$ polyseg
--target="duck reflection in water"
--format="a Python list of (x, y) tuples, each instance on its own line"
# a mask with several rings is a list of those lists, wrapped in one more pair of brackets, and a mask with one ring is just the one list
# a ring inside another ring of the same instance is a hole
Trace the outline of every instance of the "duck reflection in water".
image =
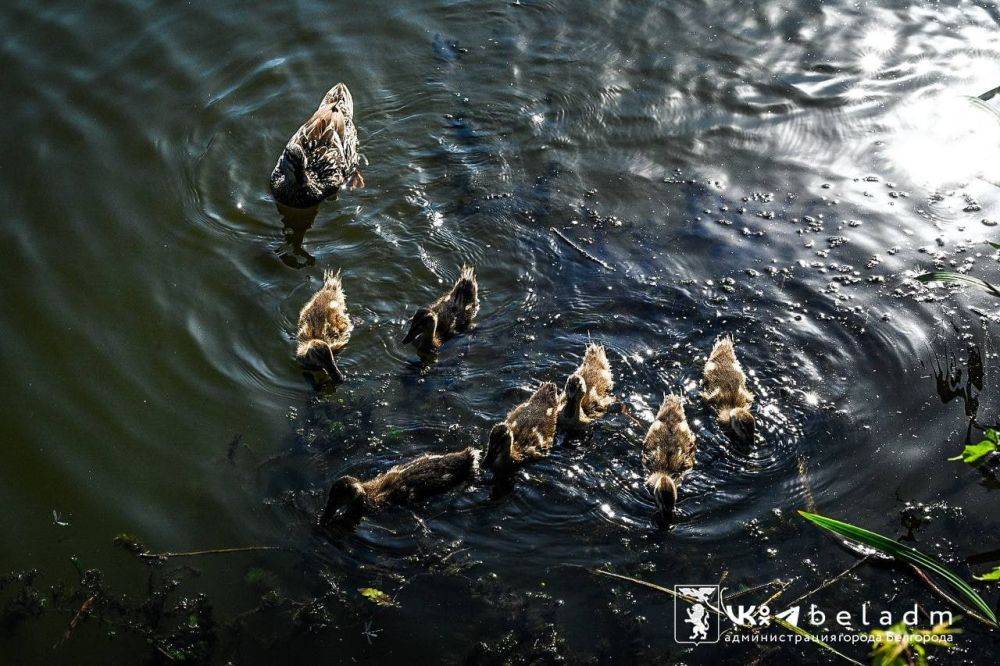
[(935, 357), (935, 369), (936, 390), (942, 402), (946, 404), (956, 398), (961, 398), (964, 404), (966, 416), (970, 419), (970, 424), (975, 421), (979, 406), (979, 395), (983, 389), (985, 375), (982, 354), (978, 344), (969, 344), (965, 370), (961, 367), (956, 356), (951, 353)]
[(308, 253), (303, 246), (305, 234), (312, 227), (319, 209), (318, 205), (303, 209), (289, 207), (279, 203), (275, 203), (282, 220), (284, 243), (278, 251), (278, 256), (284, 264), (294, 269), (298, 269), (315, 265), (316, 261), (314, 256)]
[[(965, 414), (969, 421), (965, 438), (965, 446), (983, 438), (973, 435), (974, 431), (985, 433), (989, 430), (1000, 430), (1000, 423), (983, 423), (979, 419), (980, 396), (985, 386), (985, 371), (981, 347), (975, 343), (969, 343), (964, 369), (960, 364), (957, 356), (949, 352), (942, 356), (934, 357), (936, 389), (941, 401), (946, 404), (959, 397), (963, 401)], [(982, 477), (984, 486), (994, 489), (1000, 488), (1000, 453), (995, 452), (990, 454), (975, 467)]]

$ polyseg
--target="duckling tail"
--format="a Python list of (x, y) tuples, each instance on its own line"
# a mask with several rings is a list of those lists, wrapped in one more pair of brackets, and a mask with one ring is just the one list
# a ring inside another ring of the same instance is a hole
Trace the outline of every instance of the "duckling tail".
[(324, 272), (324, 283), (329, 287), (339, 288), (341, 285), (341, 269), (337, 269), (335, 273), (332, 269), (326, 269)]
[[(454, 301), (462, 306), (473, 306), (473, 310), (477, 310), (478, 286), (475, 274), (475, 269), (470, 266), (463, 266), (459, 278), (456, 282), (452, 292)], [(476, 312), (472, 312), (473, 317)]]

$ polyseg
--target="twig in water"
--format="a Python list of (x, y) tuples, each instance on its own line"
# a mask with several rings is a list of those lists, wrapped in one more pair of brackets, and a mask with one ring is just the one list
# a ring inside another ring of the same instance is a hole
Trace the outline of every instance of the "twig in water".
[[(816, 644), (823, 649), (835, 655), (856, 666), (864, 666), (861, 663), (843, 654), (804, 629), (796, 626), (775, 615), (771, 616), (771, 620), (788, 631), (795, 633)], [(623, 580), (669, 594), (675, 597), (693, 603), (698, 601), (688, 596), (649, 582), (599, 569), (590, 569), (591, 572)], [(715, 608), (710, 604), (702, 603), (707, 609), (719, 615), (723, 614), (722, 609)]]
[(143, 553), (138, 553), (137, 557), (148, 559), (166, 559), (170, 558), (196, 556), (214, 554), (225, 554), (245, 552), (284, 550), (279, 546), (246, 546), (244, 547), (236, 547), (212, 549), (198, 551), (176, 552), (152, 553), (147, 552)]
[(615, 271), (615, 268), (609, 264), (598, 258), (579, 245), (553, 226), (551, 226), (550, 231), (552, 232), (583, 256), (588, 259), (600, 265), (604, 268), (610, 271)]
[(97, 598), (96, 593), (84, 601), (80, 608), (71, 620), (61, 640), (54, 645), (53, 649), (57, 648), (64, 643), (69, 640), (75, 628), (82, 618), (84, 614), (88, 612), (93, 605)]
[(915, 565), (911, 564), (911, 567), (920, 579), (938, 595), (948, 602), (961, 609), (974, 618), (992, 627), (997, 627), (994, 623), (956, 600), (943, 591), (940, 587), (935, 584), (925, 572)]
[(800, 596), (787, 604), (788, 608), (798, 604), (809, 597), (836, 582), (862, 565), (869, 559), (870, 555), (866, 555), (844, 570), (835, 576), (824, 581), (816, 587)]
[(772, 621), (781, 626), (787, 630), (799, 635), (809, 641), (814, 643), (823, 649), (828, 651), (844, 660), (857, 666), (863, 666), (863, 664), (845, 655), (804, 629), (790, 623), (786, 620), (777, 616), (773, 616)]

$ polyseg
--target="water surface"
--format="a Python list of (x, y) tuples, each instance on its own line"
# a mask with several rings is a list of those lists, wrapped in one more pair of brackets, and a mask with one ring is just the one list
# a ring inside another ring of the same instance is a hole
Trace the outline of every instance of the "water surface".
[[(446, 2), (162, 3), (124, 0), (104, 3), (6, 3), (1, 10), (5, 157), (0, 173), (6, 265), (0, 299), (3, 452), (0, 456), (0, 573), (37, 568), (45, 585), (77, 581), (77, 566), (99, 569), (111, 589), (142, 596), (149, 569), (111, 543), (123, 531), (164, 552), (267, 543), (289, 550), (187, 560), (203, 574), (184, 583), (185, 595), (205, 594), (221, 627), (210, 660), (260, 664), (275, 657), (375, 660), (423, 655), (451, 662), (531, 659), (710, 660), (743, 664), (762, 653), (754, 647), (684, 650), (673, 641), (670, 598), (596, 577), (577, 566), (606, 568), (665, 584), (726, 581), (736, 587), (796, 576), (802, 592), (853, 563), (853, 556), (793, 514), (805, 506), (899, 537), (906, 502), (933, 505), (918, 544), (971, 576), (965, 558), (997, 547), (995, 487), (963, 465), (946, 462), (966, 441), (964, 401), (940, 401), (934, 359), (965, 358), (970, 342), (984, 350), (987, 382), (977, 411), (982, 424), (997, 420), (993, 397), (995, 305), (984, 295), (918, 287), (910, 277), (937, 266), (999, 280), (992, 222), (1000, 220), (997, 120), (966, 98), (1000, 84), (994, 3), (696, 2)], [(496, 497), (482, 483), (415, 508), (390, 510), (335, 540), (316, 535), (310, 524), (330, 482), (341, 474), (372, 475), (421, 452), (483, 445), (488, 428), (541, 381), (564, 382), (590, 339), (608, 347), (621, 395), (640, 421), (649, 421), (665, 392), (683, 392), (699, 443), (698, 466), (684, 482), (678, 525), (668, 530), (654, 521), (639, 453), (643, 430), (624, 417), (610, 418), (522, 473), (513, 491)], [(288, 136), (338, 80), (353, 90), (368, 186), (321, 205), (315, 217), (282, 218), (266, 189), (268, 173)], [(341, 359), (350, 381), (336, 391), (314, 391), (292, 360), (295, 317), (327, 268), (341, 269), (356, 332)], [(732, 448), (697, 395), (701, 366), (716, 336), (733, 333), (756, 396), (762, 436), (752, 452)], [(398, 344), (408, 314), (446, 288), (464, 262), (478, 270), (483, 302), (476, 331), (450, 342), (430, 368)], [(865, 566), (822, 599), (830, 607), (941, 605), (921, 583), (901, 570)], [(261, 601), (260, 570), (267, 586), (297, 600), (317, 596), (331, 575), (341, 598), (324, 628), (309, 632), (294, 613), (255, 614), (256, 629), (227, 624)], [(161, 653), (126, 633), (85, 621), (56, 654), (82, 664)], [(26, 662), (47, 663), (72, 614), (52, 613), (0, 633), (0, 649)], [(1000, 645), (967, 620), (956, 662), (983, 663)], [(354, 591), (371, 586), (394, 595), (398, 608), (377, 608)], [(781, 654), (809, 663), (825, 659), (814, 648), (783, 648)], [(608, 266), (589, 261), (550, 231), (553, 226)], [(995, 607), (997, 590), (980, 587)]]

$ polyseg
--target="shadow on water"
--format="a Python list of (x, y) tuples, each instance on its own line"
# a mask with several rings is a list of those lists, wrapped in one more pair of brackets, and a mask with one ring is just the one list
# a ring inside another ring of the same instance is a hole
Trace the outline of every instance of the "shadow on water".
[(285, 245), (278, 251), (278, 255), (286, 266), (295, 269), (310, 267), (316, 264), (316, 259), (303, 248), (306, 233), (314, 224), (319, 209), (319, 205), (308, 209), (296, 209), (277, 203), (276, 207), (282, 222), (282, 229)]

